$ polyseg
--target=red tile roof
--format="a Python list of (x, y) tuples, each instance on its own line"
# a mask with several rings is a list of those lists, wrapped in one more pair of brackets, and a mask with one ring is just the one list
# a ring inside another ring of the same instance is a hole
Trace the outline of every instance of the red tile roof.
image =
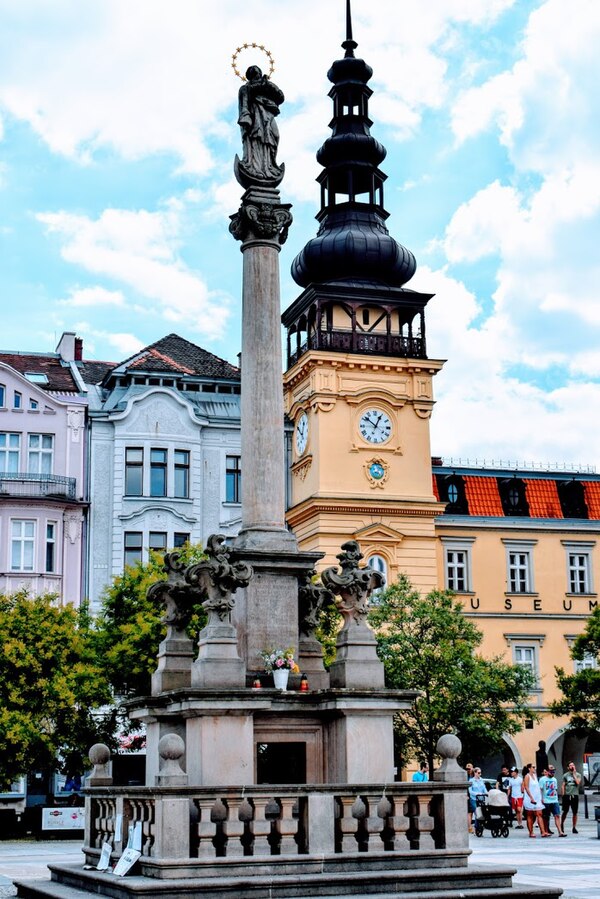
[(433, 492), (433, 493), (437, 501), (439, 502), (440, 500), (439, 492), (437, 484), (436, 476), (432, 474)]
[(470, 515), (482, 516), (505, 517), (499, 493), (496, 477), (484, 477), (464, 476), (465, 490)]
[(600, 519), (600, 482), (596, 481), (582, 481), (585, 492), (585, 498), (588, 510), (589, 518), (597, 520)]
[(524, 479), (526, 490), (526, 496), (529, 507), (530, 518), (546, 518), (551, 519), (564, 517), (563, 515), (555, 480), (543, 479)]
[(0, 352), (0, 361), (10, 366), (21, 374), (34, 373), (44, 374), (48, 379), (47, 383), (35, 383), (38, 387), (47, 392), (72, 393), (79, 393), (79, 388), (73, 377), (69, 366), (61, 364), (60, 357), (56, 354), (39, 354)]

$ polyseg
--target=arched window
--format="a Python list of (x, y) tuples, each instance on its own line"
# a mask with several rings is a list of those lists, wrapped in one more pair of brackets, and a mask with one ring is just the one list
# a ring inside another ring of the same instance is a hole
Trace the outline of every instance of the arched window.
[(379, 600), (379, 596), (382, 590), (387, 585), (388, 579), (387, 562), (380, 554), (374, 554), (368, 558), (368, 565), (376, 571), (380, 572), (385, 579), (384, 586), (373, 591), (370, 598), (371, 604), (377, 604)]

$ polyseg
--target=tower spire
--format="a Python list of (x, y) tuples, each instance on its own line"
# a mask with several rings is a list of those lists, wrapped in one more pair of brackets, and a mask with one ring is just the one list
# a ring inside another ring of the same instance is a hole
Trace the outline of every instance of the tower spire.
[(362, 59), (355, 57), (354, 50), (358, 45), (353, 38), (350, 0), (346, 0), (346, 38), (341, 46), (345, 49), (345, 57), (334, 61), (327, 75), (332, 85), (329, 95), (333, 102), (332, 134), (317, 152), (317, 160), (324, 168), (317, 179), (321, 186), (321, 209), (317, 216), (320, 226), (317, 236), (308, 243), (292, 263), (292, 276), (299, 285), (344, 281), (381, 283), (389, 287), (400, 287), (411, 279), (417, 264), (412, 253), (392, 238), (385, 224), (388, 214), (384, 207), (383, 187), (386, 177), (379, 167), (387, 154), (383, 145), (371, 135), (368, 102), (373, 90), (367, 85), (373, 73), (371, 67)]
[(345, 58), (350, 58), (354, 57), (354, 50), (358, 45), (353, 39), (352, 26), (351, 0), (346, 0), (346, 39), (342, 44), (342, 46), (345, 50)]

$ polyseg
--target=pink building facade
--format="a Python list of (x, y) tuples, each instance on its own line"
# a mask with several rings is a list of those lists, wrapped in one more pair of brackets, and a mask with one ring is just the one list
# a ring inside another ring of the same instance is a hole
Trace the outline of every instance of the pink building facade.
[(71, 371), (71, 360), (66, 360), (59, 354), (20, 354), (0, 353), (0, 592), (9, 593), (24, 588), (36, 595), (48, 592), (57, 593), (63, 603), (80, 604), (85, 594), (85, 555), (87, 510), (85, 476), (86, 452), (86, 399)]

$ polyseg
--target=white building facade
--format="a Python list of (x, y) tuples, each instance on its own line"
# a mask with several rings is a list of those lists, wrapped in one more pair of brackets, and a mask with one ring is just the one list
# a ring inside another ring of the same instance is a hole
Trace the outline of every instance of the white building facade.
[(128, 565), (147, 561), (151, 550), (163, 551), (189, 543), (205, 542), (210, 533), (236, 534), (241, 524), (240, 386), (238, 369), (177, 336), (171, 334), (110, 370), (98, 385), (88, 385), (90, 401), (90, 493), (93, 499), (90, 516), (89, 594), (92, 614), (99, 612), (104, 588)]

